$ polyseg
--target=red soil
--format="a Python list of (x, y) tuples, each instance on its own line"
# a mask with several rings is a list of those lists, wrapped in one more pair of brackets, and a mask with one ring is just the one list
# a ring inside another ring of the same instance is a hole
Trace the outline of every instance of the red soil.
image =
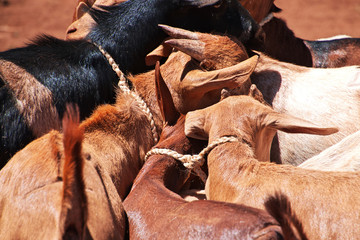
[[(78, 0), (0, 0), (0, 51), (22, 46), (37, 35), (43, 33), (49, 34), (64, 39), (66, 27), (71, 23), (73, 11)], [(276, 5), (284, 10), (283, 12), (277, 15), (286, 20), (289, 26), (295, 33), (299, 37), (311, 40), (314, 39), (328, 37), (340, 34), (346, 34), (355, 37), (360, 37), (360, 0), (354, 0), (275, 0)], [(5, 6), (4, 2), (9, 2)]]

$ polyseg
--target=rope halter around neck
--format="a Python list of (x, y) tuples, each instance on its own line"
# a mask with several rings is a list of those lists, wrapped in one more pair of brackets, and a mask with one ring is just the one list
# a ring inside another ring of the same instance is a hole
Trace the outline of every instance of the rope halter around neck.
[(127, 83), (127, 80), (124, 73), (120, 70), (119, 66), (111, 56), (108, 52), (107, 52), (99, 45), (93, 42), (91, 43), (96, 46), (99, 50), (105, 57), (108, 61), (110, 65), (119, 78), (118, 86), (121, 90), (123, 93), (131, 95), (136, 101), (141, 109), (145, 114), (150, 124), (153, 137), (155, 143), (159, 142), (158, 141), (158, 135), (154, 119), (152, 114), (149, 108), (146, 103), (135, 91), (131, 91)]
[(175, 151), (168, 149), (155, 148), (149, 151), (145, 156), (145, 160), (146, 162), (148, 158), (153, 155), (166, 155), (172, 157), (177, 160), (183, 163), (184, 166), (189, 169), (194, 171), (200, 178), (205, 184), (207, 177), (205, 173), (201, 170), (201, 166), (204, 164), (205, 160), (205, 156), (215, 147), (224, 143), (238, 141), (237, 137), (231, 136), (226, 136), (220, 138), (215, 141), (214, 141), (205, 148), (197, 155), (195, 155), (181, 154)]

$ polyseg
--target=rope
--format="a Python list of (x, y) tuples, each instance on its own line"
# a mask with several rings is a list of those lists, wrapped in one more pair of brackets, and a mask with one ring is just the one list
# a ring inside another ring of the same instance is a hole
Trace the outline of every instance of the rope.
[(205, 161), (205, 157), (212, 149), (221, 144), (229, 142), (234, 142), (239, 140), (235, 137), (231, 136), (226, 136), (218, 139), (210, 144), (205, 148), (197, 155), (195, 155), (181, 154), (173, 150), (167, 149), (154, 148), (147, 153), (145, 157), (146, 162), (148, 158), (153, 155), (167, 155), (174, 158), (175, 159), (182, 162), (185, 167), (189, 169), (194, 171), (200, 178), (204, 183), (206, 182), (206, 178), (207, 178), (206, 174), (201, 170), (201, 166), (203, 165)]
[(266, 23), (270, 22), (274, 16), (273, 13), (269, 13), (259, 24), (259, 26), (263, 27)]
[(158, 135), (154, 119), (152, 114), (149, 108), (146, 103), (135, 91), (131, 91), (126, 81), (126, 78), (124, 74), (120, 69), (118, 65), (108, 52), (105, 51), (101, 46), (96, 44), (97, 43), (93, 43), (106, 58), (114, 71), (116, 73), (119, 78), (118, 87), (126, 94), (128, 94), (132, 96), (137, 102), (142, 111), (144, 112), (147, 118), (150, 123), (152, 133), (155, 143), (158, 142)]

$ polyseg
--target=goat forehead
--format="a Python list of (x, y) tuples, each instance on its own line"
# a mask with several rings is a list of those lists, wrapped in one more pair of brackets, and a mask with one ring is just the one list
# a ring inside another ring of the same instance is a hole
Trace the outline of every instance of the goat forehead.
[(260, 124), (259, 120), (263, 119), (263, 117), (266, 113), (272, 110), (266, 106), (265, 106), (256, 100), (249, 97), (235, 96), (233, 97), (229, 97), (220, 102), (220, 104), (213, 105), (213, 108), (208, 111), (211, 121), (214, 121), (215, 119), (222, 124), (226, 124), (237, 125), (244, 121), (253, 120), (255, 124)]
[(224, 107), (225, 106), (226, 106), (231, 109), (238, 112), (239, 111), (246, 112), (250, 111), (259, 110), (265, 107), (261, 103), (254, 99), (250, 97), (246, 96), (230, 96), (222, 101)]

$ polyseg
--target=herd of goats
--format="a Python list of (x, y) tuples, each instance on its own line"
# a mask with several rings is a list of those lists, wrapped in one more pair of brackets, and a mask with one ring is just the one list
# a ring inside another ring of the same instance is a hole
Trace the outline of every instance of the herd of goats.
[(297, 38), (283, 20), (274, 16), (280, 9), (270, 0), (79, 0), (65, 41), (43, 34), (25, 46), (0, 53), (0, 239), (272, 239), (357, 239), (360, 235), (360, 123), (360, 38), (345, 37), (311, 41)]

